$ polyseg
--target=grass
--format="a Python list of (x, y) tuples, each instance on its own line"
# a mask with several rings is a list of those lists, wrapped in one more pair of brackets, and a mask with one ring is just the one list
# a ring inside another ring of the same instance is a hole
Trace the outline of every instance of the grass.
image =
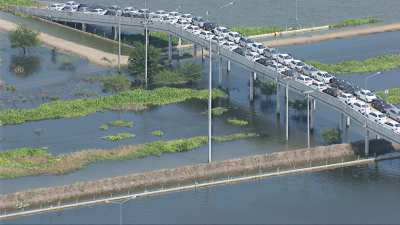
[(117, 127), (125, 127), (132, 128), (134, 124), (132, 121), (122, 120), (116, 120), (112, 121), (108, 123), (110, 126)]
[[(168, 47), (168, 34), (164, 32), (150, 32), (149, 39), (149, 44), (155, 47), (159, 48), (163, 48)], [(129, 35), (123, 35), (122, 40), (124, 43), (135, 46), (139, 43), (143, 43), (145, 39), (144, 34), (131, 34)], [(174, 46), (178, 45), (178, 38), (174, 36), (173, 35), (172, 42), (173, 46)]]
[[(208, 90), (200, 90), (173, 88), (157, 88), (159, 89), (149, 90), (139, 89), (123, 92), (109, 96), (104, 96), (71, 100), (61, 100), (43, 104), (36, 108), (28, 109), (10, 109), (0, 110), (0, 122), (4, 125), (20, 124), (30, 121), (38, 121), (40, 120), (79, 117), (86, 116), (96, 112), (111, 110), (142, 110), (152, 106), (159, 106), (168, 104), (177, 103), (192, 99), (204, 100), (208, 100)], [(213, 92), (213, 98), (226, 97), (226, 94), (220, 90), (214, 89)]]
[(120, 133), (113, 135), (106, 136), (102, 137), (102, 139), (107, 141), (114, 142), (123, 140), (127, 139), (131, 139), (136, 137), (136, 135), (128, 132), (122, 132), (124, 133)]
[(187, 63), (177, 69), (164, 69), (157, 73), (152, 80), (152, 84), (157, 85), (173, 85), (188, 84), (197, 82), (201, 80), (202, 68), (203, 67), (199, 64), (193, 63)]
[[(38, 148), (25, 148), (6, 151), (0, 153), (0, 178), (14, 178), (24, 176), (30, 176), (46, 174), (60, 175), (72, 172), (81, 169), (89, 164), (101, 161), (124, 160), (148, 157), (149, 156), (160, 156), (163, 154), (185, 152), (196, 149), (207, 144), (208, 140), (208, 136), (199, 136), (190, 138), (165, 141), (158, 141), (145, 144), (121, 146), (113, 149), (91, 149), (79, 151), (67, 154), (57, 155), (50, 154), (46, 149)], [(215, 142), (224, 142), (256, 137), (259, 135), (252, 133), (237, 133), (231, 135), (212, 137)]]
[[(214, 107), (216, 108), (212, 108), (211, 112), (213, 116), (220, 116), (227, 112), (228, 110), (229, 112), (229, 109), (224, 107)], [(204, 115), (208, 115), (208, 111), (205, 111), (200, 114)]]
[(346, 19), (336, 24), (335, 24), (328, 26), (332, 29), (333, 28), (341, 28), (346, 27), (363, 25), (367, 24), (371, 24), (380, 22), (380, 20), (375, 17), (367, 17), (363, 18), (354, 18)]
[(33, 6), (38, 5), (32, 0), (0, 0), (0, 9), (4, 9), (9, 6)]
[(227, 119), (227, 122), (232, 125), (241, 126), (245, 126), (249, 124), (249, 122), (248, 121), (235, 118), (231, 118)]
[(161, 130), (154, 130), (156, 131), (152, 131), (151, 134), (154, 136), (160, 137), (165, 135), (165, 133)]
[(274, 26), (235, 26), (237, 27), (233, 27), (231, 30), (239, 33), (245, 36), (251, 36), (256, 35), (267, 34), (271, 33), (280, 32), (284, 30), (283, 28)]
[(391, 88), (393, 89), (389, 89), (389, 92), (387, 96), (385, 93), (385, 91), (378, 91), (376, 94), (386, 101), (387, 103), (392, 104), (400, 104), (400, 88)]
[(341, 135), (339, 129), (329, 128), (331, 129), (324, 129), (322, 132), (322, 137), (325, 143), (329, 145), (336, 144), (342, 143), (341, 142)]
[(109, 128), (108, 124), (103, 124), (98, 128), (101, 130), (105, 131), (109, 129)]
[(92, 82), (99, 82), (102, 84), (104, 93), (105, 92), (116, 93), (120, 92), (127, 91), (131, 88), (131, 82), (128, 78), (127, 76), (120, 74), (113, 74), (115, 75), (101, 76), (93, 76), (86, 79), (87, 81)]
[(400, 67), (400, 54), (388, 54), (386, 55), (378, 56), (366, 59), (367, 60), (359, 61), (357, 60), (343, 61), (336, 64), (325, 64), (315, 61), (311, 61), (305, 62), (312, 65), (317, 68), (331, 73), (340, 74), (363, 73), (368, 73), (382, 71), (392, 70)]

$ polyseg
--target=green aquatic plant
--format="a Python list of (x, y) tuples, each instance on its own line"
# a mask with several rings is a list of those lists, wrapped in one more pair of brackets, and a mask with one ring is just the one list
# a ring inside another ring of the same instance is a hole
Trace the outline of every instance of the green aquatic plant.
[(331, 25), (328, 27), (333, 28), (340, 28), (352, 26), (357, 26), (361, 25), (377, 23), (381, 21), (375, 17), (366, 17), (364, 18), (354, 18), (346, 19), (336, 24)]
[(165, 133), (161, 130), (154, 130), (156, 131), (152, 131), (151, 134), (154, 136), (158, 136), (159, 137), (164, 136)]
[(280, 27), (272, 26), (235, 26), (237, 27), (233, 27), (231, 30), (239, 33), (245, 36), (249, 36), (266, 34), (278, 32), (282, 32), (284, 29)]
[(108, 123), (110, 126), (117, 127), (125, 127), (132, 128), (134, 124), (134, 122), (133, 121), (123, 120), (115, 120), (113, 121), (112, 121)]
[[(216, 108), (212, 108), (211, 112), (213, 116), (220, 116), (229, 111), (229, 109), (224, 107), (214, 107)], [(208, 115), (208, 111), (205, 111), (200, 114), (204, 115)]]
[(232, 125), (241, 126), (245, 126), (249, 124), (249, 122), (248, 121), (235, 118), (231, 118), (227, 119), (227, 122)]
[(131, 139), (136, 137), (136, 135), (128, 132), (122, 132), (124, 133), (119, 133), (114, 135), (110, 135), (102, 137), (103, 140), (105, 140), (113, 142), (119, 141), (127, 139)]
[(109, 128), (108, 124), (103, 124), (98, 128), (101, 130), (105, 131), (109, 129)]
[[(103, 96), (70, 100), (61, 100), (43, 104), (36, 108), (26, 109), (10, 109), (0, 110), (0, 120), (3, 125), (20, 124), (29, 121), (33, 121), (53, 119), (79, 117), (86, 116), (96, 112), (111, 110), (129, 110), (133, 111), (142, 110), (152, 106), (159, 106), (168, 104), (177, 103), (192, 99), (204, 100), (208, 100), (208, 90), (200, 90), (173, 88), (160, 88), (152, 90), (137, 89), (130, 91), (123, 92), (109, 96)], [(213, 89), (213, 98), (228, 97), (225, 93), (217, 89)]]
[(392, 104), (400, 104), (400, 88), (391, 88), (393, 89), (388, 89), (388, 93), (386, 95), (385, 91), (380, 91), (376, 92), (376, 94), (387, 102), (387, 103)]
[[(191, 138), (179, 139), (164, 141), (158, 141), (144, 144), (128, 145), (121, 146), (111, 149), (91, 149), (78, 151), (66, 154), (54, 155), (48, 152), (46, 148), (23, 148), (4, 151), (0, 153), (0, 178), (14, 178), (24, 176), (31, 176), (45, 174), (50, 174), (59, 175), (64, 174), (78, 170), (92, 163), (101, 161), (124, 160), (148, 157), (149, 156), (160, 156), (163, 154), (185, 152), (193, 150), (205, 145), (208, 143), (208, 136), (197, 136)], [(212, 137), (215, 142), (225, 142), (251, 138), (259, 136), (254, 133), (236, 133), (228, 135)], [(133, 136), (131, 134), (126, 136)]]

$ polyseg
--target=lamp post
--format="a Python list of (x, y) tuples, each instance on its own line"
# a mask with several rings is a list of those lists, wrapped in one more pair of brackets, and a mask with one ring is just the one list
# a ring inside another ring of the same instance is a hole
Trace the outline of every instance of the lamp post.
[(119, 224), (122, 225), (123, 214), (121, 213), (123, 213), (122, 208), (125, 203), (131, 200), (136, 198), (136, 196), (131, 196), (133, 197), (130, 197), (126, 199), (119, 201), (106, 201), (106, 203), (115, 204), (119, 205), (119, 211), (120, 209), (119, 216), (119, 220), (120, 220)]
[(376, 73), (371, 75), (367, 76), (364, 81), (364, 89), (367, 89), (368, 80), (381, 74), (380, 70), (379, 72)]
[[(145, 11), (145, 17), (144, 21), (145, 27), (145, 87), (147, 90), (148, 84), (148, 46), (149, 42), (148, 31), (148, 21), (147, 17), (148, 17), (147, 13)], [(147, 10), (147, 0), (145, 0), (145, 7)]]

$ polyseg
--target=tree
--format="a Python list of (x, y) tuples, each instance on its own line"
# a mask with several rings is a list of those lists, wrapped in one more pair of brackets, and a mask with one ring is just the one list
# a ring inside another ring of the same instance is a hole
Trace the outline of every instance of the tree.
[(178, 72), (184, 76), (188, 82), (196, 82), (200, 80), (201, 80), (202, 74), (202, 69), (201, 65), (194, 63), (189, 63), (182, 66), (182, 67), (178, 69)]
[[(128, 69), (130, 74), (136, 77), (136, 79), (142, 82), (146, 81), (145, 80), (145, 46), (142, 44), (138, 44), (135, 48), (131, 53), (129, 57), (128, 65)], [(148, 48), (148, 83), (151, 84), (155, 75), (161, 70), (160, 61), (160, 57), (161, 51), (158, 49), (149, 45)]]
[(323, 130), (322, 135), (323, 139), (325, 143), (330, 145), (333, 144), (337, 144), (341, 143), (342, 139), (341, 140), (341, 135), (339, 129), (335, 129), (333, 128), (331, 129), (327, 129)]
[(20, 25), (15, 31), (11, 32), (10, 36), (11, 46), (13, 48), (21, 48), (23, 51), (24, 55), (26, 55), (26, 51), (28, 47), (29, 48), (34, 47), (39, 45), (38, 32), (31, 30), (28, 28), (24, 26)]

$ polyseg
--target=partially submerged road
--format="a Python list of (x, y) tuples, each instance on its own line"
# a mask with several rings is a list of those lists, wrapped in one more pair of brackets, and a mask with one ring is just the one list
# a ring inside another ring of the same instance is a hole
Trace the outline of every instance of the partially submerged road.
[[(109, 53), (103, 51), (73, 42), (69, 41), (45, 33), (39, 32), (39, 38), (41, 42), (47, 45), (57, 49), (63, 51), (75, 54), (81, 57), (86, 59), (95, 64), (103, 66), (108, 66), (112, 67), (117, 65), (118, 61), (117, 62), (118, 55)], [(17, 24), (12, 22), (0, 19), (0, 31), (9, 32), (13, 31), (17, 28)], [(121, 64), (125, 66), (128, 62), (128, 56), (121, 56)]]

